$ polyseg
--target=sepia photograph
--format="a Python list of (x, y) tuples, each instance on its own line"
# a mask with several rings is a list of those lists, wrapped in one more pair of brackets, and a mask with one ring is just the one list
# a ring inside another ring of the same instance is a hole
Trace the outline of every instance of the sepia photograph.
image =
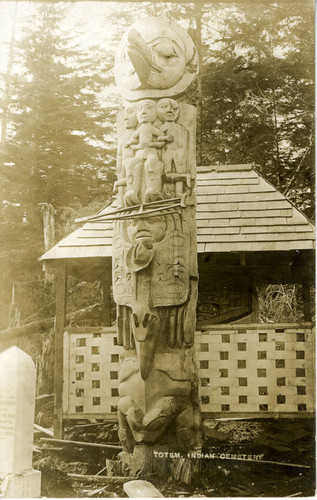
[(313, 0), (116, 0), (65, 0), (0, 0), (0, 445), (0, 498), (268, 498), (315, 497), (315, 6)]

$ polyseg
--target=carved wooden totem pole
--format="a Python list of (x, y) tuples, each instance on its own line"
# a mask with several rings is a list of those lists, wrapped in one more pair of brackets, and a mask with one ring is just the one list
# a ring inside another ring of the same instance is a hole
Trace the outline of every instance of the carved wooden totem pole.
[[(115, 216), (113, 247), (113, 293), (117, 308), (118, 343), (124, 347), (119, 378), (119, 437), (125, 450), (123, 454), (132, 474), (140, 470), (149, 472), (157, 467), (153, 458), (158, 452), (167, 451), (170, 458), (177, 451), (187, 458), (187, 452), (200, 451), (200, 415), (194, 347), (198, 279), (197, 264), (195, 204), (195, 143), (196, 109), (192, 106), (174, 99), (191, 84), (198, 70), (196, 49), (188, 34), (176, 24), (156, 18), (149, 18), (135, 23), (123, 37), (116, 57), (115, 74), (118, 88), (125, 101), (125, 108), (118, 116), (118, 149), (116, 189), (118, 204)], [(180, 458), (174, 469), (184, 469), (184, 458)], [(175, 474), (184, 477), (184, 471)]]

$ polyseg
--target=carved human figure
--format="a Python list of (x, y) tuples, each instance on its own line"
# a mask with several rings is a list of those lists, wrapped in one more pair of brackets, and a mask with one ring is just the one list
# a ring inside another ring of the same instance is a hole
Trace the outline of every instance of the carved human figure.
[(162, 186), (163, 164), (159, 157), (158, 150), (162, 149), (169, 140), (171, 141), (173, 137), (163, 134), (159, 128), (153, 125), (157, 117), (156, 101), (147, 99), (140, 102), (137, 107), (137, 118), (140, 126), (132, 136), (129, 142), (130, 147), (136, 151), (135, 159), (129, 162), (128, 167), (131, 183), (127, 179), (127, 191), (125, 198), (128, 205), (140, 198), (139, 193), (141, 186), (142, 167), (140, 161), (141, 158), (144, 162), (144, 182), (145, 186), (144, 201), (147, 202), (155, 201), (162, 198)]
[(123, 207), (124, 187), (127, 183), (126, 176), (126, 165), (129, 159), (134, 158), (134, 152), (129, 146), (129, 142), (138, 124), (136, 112), (136, 106), (130, 104), (124, 108), (124, 115), (125, 131), (123, 137), (119, 138), (118, 144), (117, 165), (117, 174), (118, 180), (113, 187), (115, 192), (118, 188), (119, 197), (119, 206)]
[(187, 153), (188, 145), (188, 132), (182, 125), (177, 123), (179, 116), (180, 110), (178, 102), (170, 98), (163, 98), (157, 103), (158, 117), (163, 123), (160, 128), (160, 129), (164, 134), (173, 136), (174, 140), (167, 143), (165, 147), (162, 151), (162, 159), (164, 163), (164, 170), (168, 180), (176, 184), (175, 192), (176, 196), (181, 196), (183, 192), (183, 183), (186, 182), (187, 186), (190, 187), (190, 175), (187, 167), (188, 157)]

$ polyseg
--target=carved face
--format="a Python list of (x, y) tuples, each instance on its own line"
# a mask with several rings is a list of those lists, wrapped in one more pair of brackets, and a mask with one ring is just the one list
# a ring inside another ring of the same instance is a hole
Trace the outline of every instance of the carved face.
[[(115, 69), (115, 74), (117, 85), (124, 93), (126, 98), (137, 101), (141, 97), (164, 97), (166, 89), (173, 89), (173, 95), (183, 92), (191, 82), (197, 73), (197, 54), (193, 43), (186, 31), (175, 23), (165, 20), (153, 18), (138, 20), (125, 34), (120, 45), (116, 58)], [(152, 90), (159, 91), (159, 93), (151, 94)]]
[(124, 115), (125, 127), (128, 129), (134, 128), (136, 127), (138, 122), (137, 123), (136, 108), (133, 106), (127, 106), (124, 111)]
[(157, 117), (157, 115), (156, 102), (152, 100), (147, 99), (140, 102), (137, 107), (137, 118), (139, 123), (145, 123), (150, 122), (150, 123), (154, 122)]
[(133, 219), (128, 222), (127, 230), (128, 236), (130, 240), (133, 244), (140, 242), (148, 242), (152, 243), (161, 241), (166, 233), (166, 220), (164, 216), (158, 216), (154, 217), (150, 217), (143, 219)]
[(168, 122), (175, 121), (178, 119), (179, 115), (179, 106), (177, 102), (173, 99), (167, 98), (163, 98), (158, 102), (157, 106), (158, 118), (164, 122)]

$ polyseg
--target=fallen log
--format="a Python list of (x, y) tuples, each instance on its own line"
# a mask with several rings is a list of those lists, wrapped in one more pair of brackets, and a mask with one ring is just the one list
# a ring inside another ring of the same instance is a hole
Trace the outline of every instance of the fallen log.
[(135, 480), (139, 479), (137, 478), (139, 477), (116, 476), (111, 476), (89, 475), (84, 475), (78, 474), (68, 473), (68, 476), (72, 479), (77, 480), (75, 481), (92, 482), (96, 482), (99, 484), (107, 484), (111, 482), (124, 483), (128, 481)]
[(35, 429), (53, 438), (54, 436), (54, 432), (41, 426), (38, 426), (40, 425), (34, 423), (34, 429)]
[(0, 341), (11, 340), (21, 336), (25, 336), (36, 333), (42, 333), (46, 331), (54, 326), (54, 318), (50, 318), (48, 319), (44, 319), (32, 322), (22, 326), (14, 328), (10, 328), (5, 330), (0, 331)]
[(247, 459), (237, 458), (222, 456), (215, 456), (211, 459), (217, 460), (221, 460), (221, 461), (225, 460), (240, 461), (238, 462), (248, 463), (269, 464), (284, 466), (291, 467), (300, 468), (311, 469), (311, 466), (291, 463), (274, 461), (258, 459)]
[(71, 445), (79, 447), (91, 447), (103, 449), (108, 450), (113, 450), (122, 451), (123, 447), (119, 445), (105, 444), (89, 442), (84, 442), (69, 440), (56, 439), (48, 438), (41, 438), (41, 441), (54, 444)]
[(118, 421), (114, 419), (112, 420), (108, 420), (107, 418), (107, 421), (95, 423), (82, 424), (78, 424), (74, 425), (74, 426), (75, 429), (80, 428), (86, 428), (103, 426), (106, 427), (110, 427), (114, 424), (117, 424), (118, 422)]
[[(0, 341), (11, 340), (17, 338), (21, 336), (25, 336), (33, 334), (45, 332), (54, 326), (55, 317), (51, 318), (37, 320), (15, 328), (9, 328), (0, 331)], [(67, 321), (73, 321), (81, 319), (82, 315), (92, 310), (92, 309), (100, 305), (98, 304), (94, 304), (82, 309), (77, 310), (67, 314), (66, 317)]]

